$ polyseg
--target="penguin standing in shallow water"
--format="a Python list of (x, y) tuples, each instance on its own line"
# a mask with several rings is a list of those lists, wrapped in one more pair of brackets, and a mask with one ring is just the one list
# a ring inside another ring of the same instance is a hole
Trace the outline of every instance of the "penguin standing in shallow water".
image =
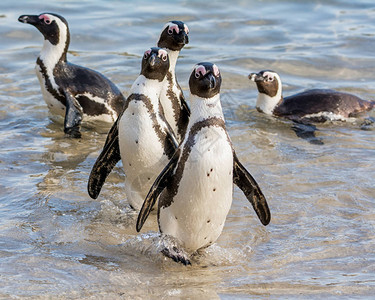
[[(159, 47), (163, 48), (168, 52), (169, 64), (169, 68), (162, 83), (162, 89), (159, 97), (161, 105), (159, 112), (163, 111), (166, 120), (170, 126), (172, 133), (176, 138), (179, 144), (185, 133), (189, 119), (190, 114), (190, 110), (185, 100), (181, 89), (177, 81), (175, 73), (175, 66), (180, 51), (184, 45), (188, 43), (188, 36), (189, 31), (187, 25), (180, 21), (171, 21), (165, 25), (161, 33), (158, 43)], [(118, 124), (119, 120), (118, 118), (115, 123), (109, 131), (103, 150), (99, 156), (91, 172), (88, 188), (89, 195), (94, 199), (98, 197), (106, 178), (121, 158), (119, 140)]]
[(159, 229), (163, 236), (172, 237), (173, 242), (165, 245), (164, 254), (176, 261), (185, 264), (190, 264), (189, 255), (200, 249), (208, 246), (215, 242), (222, 232), (226, 218), (232, 203), (233, 182), (241, 189), (251, 203), (262, 224), (267, 225), (270, 221), (271, 215), (265, 197), (254, 179), (238, 160), (225, 127), (225, 123), (220, 101), (221, 76), (218, 67), (211, 63), (199, 63), (195, 67), (190, 77), (189, 83), (191, 94), (191, 114), (186, 134), (184, 139), (168, 164), (160, 174), (152, 186), (146, 198), (138, 217), (136, 230), (140, 231), (159, 195), (158, 214)]
[(331, 120), (344, 120), (350, 117), (354, 117), (363, 112), (373, 109), (375, 106), (375, 102), (363, 100), (354, 95), (327, 89), (315, 89), (309, 90), (283, 98), (282, 93), (282, 85), (280, 77), (276, 72), (267, 70), (256, 73), (249, 74), (248, 78), (256, 83), (259, 93), (257, 98), (256, 107), (258, 111), (271, 115), (284, 117), (294, 121), (302, 123), (311, 122), (323, 122)]
[[(131, 87), (131, 95), (127, 98), (124, 110), (110, 130), (103, 150), (94, 164), (89, 178), (88, 187), (89, 195), (93, 198), (97, 197), (106, 178), (118, 160), (120, 155), (126, 176), (125, 183), (125, 189), (128, 202), (135, 210), (139, 210), (153, 182), (172, 156), (177, 148), (178, 144), (172, 130), (163, 115), (159, 99), (165, 77), (169, 68), (169, 61), (167, 51), (155, 47), (146, 51), (142, 60), (141, 73)], [(117, 146), (121, 150), (118, 154)]]
[(36, 27), (43, 35), (45, 39), (43, 47), (36, 63), (36, 71), (41, 87), (43, 97), (52, 113), (64, 116), (64, 132), (72, 137), (81, 137), (80, 126), (82, 119), (89, 121), (102, 121), (111, 123), (115, 121), (122, 110), (125, 102), (125, 99), (120, 91), (111, 81), (101, 74), (93, 70), (69, 63), (67, 60), (67, 53), (70, 41), (70, 35), (67, 21), (63, 17), (56, 14), (48, 13), (44, 13), (39, 15), (21, 15), (18, 20), (23, 23), (27, 23)]
[(189, 119), (190, 113), (189, 107), (185, 100), (182, 90), (177, 81), (175, 70), (177, 59), (182, 48), (189, 43), (189, 37), (188, 39), (189, 30), (186, 24), (180, 21), (171, 21), (166, 23), (162, 31), (157, 46), (167, 50), (170, 62), (170, 68), (169, 68), (160, 98), (161, 103), (163, 108), (165, 117), (173, 130), (178, 141), (181, 142), (185, 134)]

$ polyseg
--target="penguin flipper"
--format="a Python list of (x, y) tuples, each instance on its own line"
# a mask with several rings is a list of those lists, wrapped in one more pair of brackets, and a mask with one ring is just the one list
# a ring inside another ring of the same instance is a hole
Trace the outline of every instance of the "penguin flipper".
[(166, 141), (165, 153), (168, 157), (170, 159), (172, 158), (175, 152), (178, 147), (178, 142), (175, 136), (172, 132), (172, 129), (166, 131)]
[(271, 219), (270, 211), (266, 200), (259, 186), (253, 177), (239, 161), (237, 155), (233, 152), (234, 161), (233, 170), (233, 181), (243, 192), (249, 201), (252, 205), (258, 217), (263, 225), (268, 225)]
[(70, 136), (74, 138), (80, 138), (81, 136), (80, 130), (80, 126), (82, 119), (83, 114), (83, 110), (81, 106), (74, 96), (68, 91), (65, 91), (66, 105), (66, 110), (64, 124), (64, 132)]
[(181, 95), (180, 99), (181, 103), (181, 108), (183, 116), (184, 114), (188, 119), (190, 116), (191, 112), (190, 108), (185, 99), (184, 96)]
[(139, 232), (143, 226), (147, 218), (156, 202), (157, 199), (164, 189), (168, 184), (169, 180), (171, 177), (179, 159), (180, 149), (178, 148), (175, 152), (173, 156), (166, 166), (161, 172), (151, 187), (145, 199), (141, 209), (138, 215), (136, 227), (137, 232)]
[(292, 119), (293, 123), (292, 129), (298, 137), (306, 140), (311, 144), (319, 145), (323, 145), (324, 143), (320, 138), (316, 137), (315, 133), (317, 130), (316, 126), (310, 123), (304, 121), (300, 122), (293, 120)]
[(105, 144), (102, 151), (98, 157), (91, 171), (88, 182), (88, 192), (91, 198), (95, 199), (97, 198), (106, 179), (109, 174), (117, 163), (121, 158), (119, 145), (118, 128), (118, 123), (122, 115), (120, 115), (109, 131)]

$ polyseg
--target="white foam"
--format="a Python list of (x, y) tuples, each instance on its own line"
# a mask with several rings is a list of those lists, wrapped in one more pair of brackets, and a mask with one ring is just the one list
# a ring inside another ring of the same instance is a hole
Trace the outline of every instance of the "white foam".
[(302, 118), (314, 119), (318, 118), (321, 119), (325, 119), (328, 121), (341, 121), (353, 123), (356, 121), (356, 118), (345, 117), (341, 115), (330, 112), (324, 111), (318, 113), (306, 115)]

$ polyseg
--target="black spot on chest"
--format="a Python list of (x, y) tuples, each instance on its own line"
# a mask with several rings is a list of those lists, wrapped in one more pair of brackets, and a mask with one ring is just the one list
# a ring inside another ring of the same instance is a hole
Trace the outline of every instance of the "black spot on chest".
[[(204, 128), (211, 127), (215, 127), (222, 128), (226, 133), (225, 123), (222, 119), (214, 117), (208, 119), (200, 121), (193, 125), (188, 133), (188, 138), (183, 148), (178, 164), (171, 182), (167, 187), (165, 191), (160, 198), (159, 202), (159, 206), (164, 207), (169, 207), (173, 202), (173, 198), (177, 195), (179, 186), (184, 173), (185, 165), (196, 142), (196, 135)], [(208, 178), (212, 172), (213, 172), (214, 168), (211, 168), (207, 174)], [(231, 144), (229, 136), (227, 136), (227, 141)], [(215, 187), (213, 191), (217, 191)]]

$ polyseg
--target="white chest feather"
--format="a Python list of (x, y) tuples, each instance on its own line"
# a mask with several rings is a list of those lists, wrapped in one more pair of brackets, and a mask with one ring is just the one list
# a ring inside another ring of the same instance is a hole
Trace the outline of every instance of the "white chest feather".
[(260, 111), (266, 114), (271, 115), (272, 115), (274, 109), (281, 99), (281, 93), (273, 97), (271, 97), (263, 93), (259, 93), (257, 97), (256, 108)]
[(191, 252), (214, 243), (221, 234), (228, 213), (232, 202), (233, 180), (232, 170), (233, 168), (233, 160), (232, 151), (227, 139), (225, 132), (220, 128), (204, 128), (196, 137), (196, 143), (193, 148), (185, 165), (182, 178), (176, 195), (171, 206), (165, 208), (161, 208), (159, 221), (162, 232), (176, 237), (182, 242), (185, 249)]
[(147, 80), (141, 75), (133, 85), (131, 92), (146, 95), (150, 101), (149, 104), (139, 100), (131, 100), (119, 123), (119, 141), (121, 157), (126, 176), (125, 187), (128, 200), (132, 207), (139, 210), (152, 184), (158, 175), (167, 163), (168, 159), (164, 152), (164, 146), (160, 137), (166, 126), (164, 122), (158, 115), (159, 96), (161, 83), (153, 80)]
[[(272, 73), (272, 75), (274, 79), (277, 84), (277, 90), (276, 95), (272, 96), (269, 95), (264, 93), (258, 93), (256, 105), (256, 108), (260, 111), (266, 114), (271, 115), (272, 115), (275, 108), (278, 104), (282, 98), (282, 85), (281, 80), (278, 74), (276, 73)], [(274, 94), (273, 92), (272, 95)]]
[[(176, 194), (171, 205), (160, 209), (160, 215), (159, 219), (161, 231), (166, 234), (172, 235), (180, 240), (187, 251), (192, 252), (198, 249), (209, 245), (216, 241), (221, 233), (232, 202), (233, 180), (233, 158), (232, 149), (227, 137), (226, 131), (222, 127), (214, 126), (204, 127), (195, 135), (195, 143), (185, 163), (181, 180)], [(194, 105), (194, 99), (192, 102), (192, 116), (195, 117), (194, 111), (201, 110), (200, 118), (206, 112), (218, 110), (213, 114), (218, 114), (219, 108), (215, 106), (205, 110), (201, 107)], [(183, 150), (188, 136), (188, 134), (181, 146)], [(189, 124), (190, 128), (195, 124)]]
[[(43, 98), (51, 112), (54, 114), (65, 116), (65, 106), (52, 95), (47, 89), (46, 83), (46, 79), (41, 70), (38, 64), (35, 67), (36, 74), (39, 81)], [(56, 83), (55, 86), (57, 87)]]
[(66, 46), (67, 40), (68, 30), (65, 24), (58, 18), (53, 18), (57, 23), (59, 27), (59, 43), (56, 45), (52, 45), (49, 40), (44, 40), (44, 44), (40, 53), (39, 58), (42, 62), (45, 68), (46, 74), (43, 74), (40, 67), (37, 63), (35, 69), (40, 84), (43, 97), (49, 108), (53, 113), (61, 115), (65, 115), (65, 106), (59, 101), (47, 90), (46, 81), (48, 80), (51, 88), (60, 96), (59, 87), (56, 83), (53, 75), (53, 71), (56, 65), (59, 61), (63, 54)]

